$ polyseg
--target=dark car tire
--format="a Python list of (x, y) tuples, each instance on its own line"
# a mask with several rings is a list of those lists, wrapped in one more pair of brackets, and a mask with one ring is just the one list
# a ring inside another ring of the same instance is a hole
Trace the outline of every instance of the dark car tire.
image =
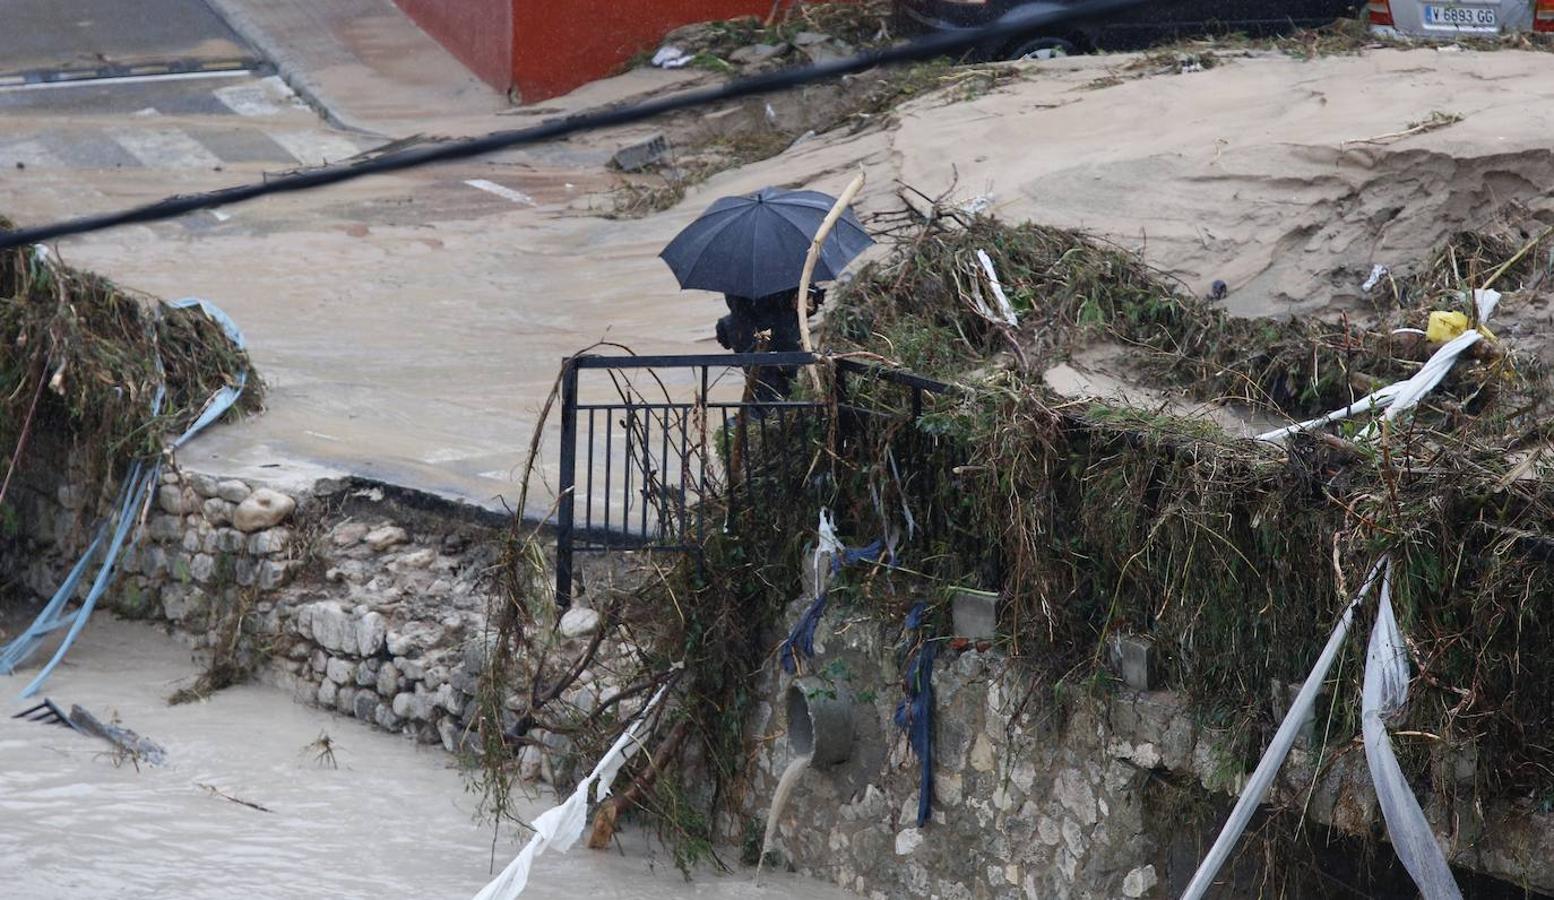
[(1006, 59), (1017, 60), (1032, 58), (1047, 58), (1057, 56), (1073, 56), (1080, 55), (1082, 51), (1071, 41), (1063, 38), (1044, 36), (1027, 40), (1013, 45), (1006, 55)]

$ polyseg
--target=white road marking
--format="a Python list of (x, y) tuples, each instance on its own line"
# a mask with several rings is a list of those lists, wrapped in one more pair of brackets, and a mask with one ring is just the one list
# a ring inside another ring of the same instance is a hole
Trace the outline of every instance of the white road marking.
[(217, 78), (249, 77), (251, 73), (245, 69), (234, 69), (205, 72), (171, 73), (131, 76), (121, 76), (101, 78), (79, 78), (70, 80), (13, 84), (0, 83), (0, 92), (8, 92), (65, 88), (85, 85), (96, 86)]
[(232, 218), (231, 214), (215, 209), (209, 211), (213, 217), (219, 222), (226, 222)]
[(137, 117), (142, 118), (159, 116), (160, 112), (154, 107), (146, 107), (131, 113), (131, 117)]
[(27, 140), (0, 147), (0, 163), (7, 167), (12, 167), (19, 163), (27, 167), (46, 168), (64, 168), (62, 161), (37, 141)]
[(257, 81), (217, 89), (211, 92), (216, 98), (234, 112), (244, 116), (271, 116), (280, 114), (288, 107), (301, 107), (301, 102), (285, 83), (278, 76), (270, 76)]
[(113, 140), (148, 168), (171, 169), (212, 169), (222, 164), (221, 160), (188, 134), (174, 129), (115, 128), (108, 131)]
[(267, 132), (268, 136), (283, 148), (300, 163), (311, 166), (325, 165), (358, 155), (361, 151), (354, 143), (344, 137), (326, 132), (294, 132)]
[(463, 182), (468, 185), (504, 198), (514, 203), (532, 206), (537, 205), (533, 198), (522, 192), (485, 179), (473, 179)]

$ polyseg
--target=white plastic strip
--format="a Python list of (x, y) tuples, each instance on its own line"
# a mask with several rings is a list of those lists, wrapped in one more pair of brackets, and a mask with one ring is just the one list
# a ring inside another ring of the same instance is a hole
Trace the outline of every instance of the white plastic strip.
[(1017, 315), (1002, 286), (989, 255), (983, 250), (979, 249), (976, 254), (990, 283), (991, 289), (999, 307), (999, 315), (1006, 324), (1013, 327), (1019, 324)]
[(1386, 562), (1385, 557), (1372, 567), (1364, 583), (1346, 607), (1320, 655), (1240, 796), (1226, 823), (1183, 894), (1183, 900), (1200, 900), (1210, 887), (1267, 792), (1289, 752), (1299, 730), (1313, 708), (1318, 691), (1337, 656), (1351, 625), (1355, 609), (1370, 592)]
[(1398, 764), (1384, 720), (1402, 708), (1407, 700), (1410, 675), (1408, 653), (1390, 602), (1391, 567), (1389, 562), (1382, 576), (1377, 617), (1368, 645), (1362, 703), (1362, 723), (1367, 761), (1390, 839), (1399, 857), (1426, 900), (1462, 900), (1445, 856)]
[(506, 868), (477, 894), (475, 900), (512, 900), (520, 895), (526, 887), (533, 860), (547, 849), (565, 853), (580, 839), (586, 822), (590, 788), (597, 784), (596, 802), (609, 796), (614, 777), (640, 743), (639, 733), (670, 686), (667, 682), (653, 696), (631, 724), (604, 755), (588, 777), (582, 780), (566, 800), (537, 817), (532, 824), (535, 832), (523, 849)]
[[(1384, 419), (1391, 420), (1414, 406), (1443, 380), (1461, 354), (1484, 337), (1481, 331), (1470, 329), (1440, 347), (1411, 378), (1382, 388), (1347, 406), (1313, 419), (1269, 431), (1258, 436), (1257, 440), (1274, 442), (1281, 441), (1292, 434), (1328, 424), (1373, 409), (1385, 410)], [(1475, 290), (1474, 295), (1479, 324), (1484, 324), (1493, 313), (1501, 296), (1494, 290)]]

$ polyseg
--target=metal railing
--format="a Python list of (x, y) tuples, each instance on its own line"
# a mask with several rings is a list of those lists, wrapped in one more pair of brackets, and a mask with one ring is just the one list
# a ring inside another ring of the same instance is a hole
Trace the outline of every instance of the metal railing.
[[(882, 379), (906, 391), (907, 418), (921, 416), (925, 394), (946, 392), (949, 386), (922, 377), (850, 360), (838, 360), (833, 396), (824, 401), (782, 399), (774, 391), (750, 389), (764, 374), (784, 371), (791, 376), (801, 367), (819, 361), (813, 353), (780, 353), (640, 356), (577, 356), (565, 362), (561, 382), (561, 430), (557, 511), (556, 596), (563, 606), (573, 597), (574, 557), (579, 553), (633, 550), (698, 554), (706, 538), (711, 498), (722, 498), (721, 513), (795, 489), (810, 462), (786, 451), (796, 430), (818, 439), (830, 425), (831, 410), (838, 410), (837, 428), (855, 433), (865, 420), (887, 414), (851, 403), (847, 392), (853, 377)], [(746, 367), (755, 367), (757, 379), (746, 379)]]

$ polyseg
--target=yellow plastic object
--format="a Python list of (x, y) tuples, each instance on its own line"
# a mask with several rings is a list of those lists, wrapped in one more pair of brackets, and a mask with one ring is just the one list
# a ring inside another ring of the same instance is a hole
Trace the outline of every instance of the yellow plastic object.
[(1426, 332), (1427, 339), (1433, 343), (1445, 343), (1465, 333), (1468, 329), (1470, 321), (1465, 313), (1458, 311), (1433, 311), (1429, 314)]

